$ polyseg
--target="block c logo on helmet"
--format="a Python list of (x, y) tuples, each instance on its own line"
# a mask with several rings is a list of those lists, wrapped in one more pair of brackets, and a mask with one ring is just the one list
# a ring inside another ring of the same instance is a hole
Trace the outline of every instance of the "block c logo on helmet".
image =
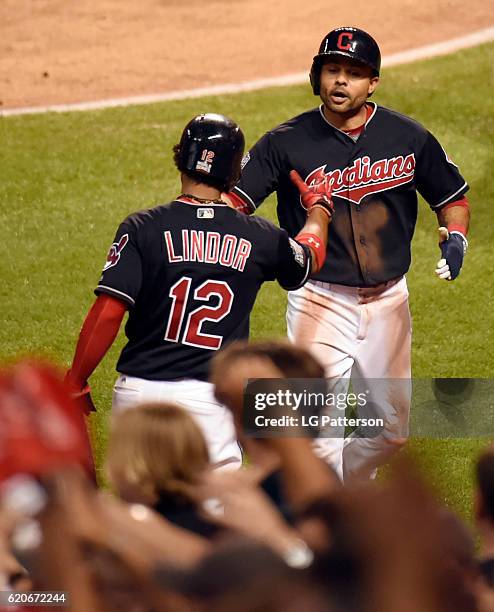
[[(337, 42), (337, 47), (342, 50), (347, 51), (351, 49), (351, 44), (350, 42), (353, 38), (353, 33), (349, 32), (341, 32), (338, 37)], [(348, 42), (344, 43), (347, 38)]]

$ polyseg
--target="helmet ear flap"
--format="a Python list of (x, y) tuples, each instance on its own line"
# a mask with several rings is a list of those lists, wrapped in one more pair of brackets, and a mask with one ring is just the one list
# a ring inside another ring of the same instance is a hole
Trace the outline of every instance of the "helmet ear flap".
[(321, 63), (316, 57), (313, 61), (311, 69), (309, 74), (310, 82), (312, 87), (313, 93), (316, 96), (320, 94), (320, 83), (321, 67)]

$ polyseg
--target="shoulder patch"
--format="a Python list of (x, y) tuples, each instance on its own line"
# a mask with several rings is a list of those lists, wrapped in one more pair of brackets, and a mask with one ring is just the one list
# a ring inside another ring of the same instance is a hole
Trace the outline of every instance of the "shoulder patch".
[(297, 242), (291, 238), (289, 238), (289, 242), (296, 262), (302, 267), (305, 265), (305, 253), (303, 247)]
[(122, 252), (128, 242), (129, 238), (129, 234), (124, 234), (120, 239), (118, 243), (113, 243), (109, 250), (103, 270), (104, 271), (116, 265), (120, 258)]
[(244, 155), (241, 162), (241, 169), (243, 170), (244, 168), (250, 160), (250, 152), (248, 152), (244, 154)]

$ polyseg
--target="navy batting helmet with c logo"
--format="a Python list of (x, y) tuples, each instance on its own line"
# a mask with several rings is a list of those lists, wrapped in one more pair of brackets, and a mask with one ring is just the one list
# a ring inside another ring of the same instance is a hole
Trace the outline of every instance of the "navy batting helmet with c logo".
[(315, 95), (319, 95), (320, 91), (320, 81), (321, 67), (325, 59), (331, 56), (341, 56), (349, 58), (371, 67), (375, 75), (378, 76), (380, 71), (381, 57), (379, 46), (372, 36), (360, 29), (353, 27), (340, 27), (328, 33), (322, 41), (320, 45), (318, 54), (314, 56), (310, 74), (310, 81)]

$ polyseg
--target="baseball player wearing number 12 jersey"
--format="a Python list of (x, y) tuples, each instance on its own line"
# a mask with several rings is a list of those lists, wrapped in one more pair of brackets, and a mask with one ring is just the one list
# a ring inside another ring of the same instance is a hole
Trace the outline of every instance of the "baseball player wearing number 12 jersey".
[(392, 379), (410, 380), (411, 325), (405, 276), (410, 264), (410, 248), (417, 216), (417, 190), (436, 213), (440, 226), (441, 256), (435, 273), (442, 279), (453, 280), (459, 273), (467, 246), (469, 207), (464, 195), (469, 187), (435, 137), (416, 121), (369, 101), (379, 82), (380, 52), (376, 41), (364, 31), (349, 26), (331, 31), (323, 40), (312, 64), (310, 78), (314, 94), (320, 96), (323, 104), (282, 124), (265, 134), (244, 157), (242, 179), (225, 198), (239, 210), (250, 213), (273, 191), (277, 191), (279, 223), (293, 236), (299, 231), (305, 216), (303, 202), (289, 178), (291, 169), (296, 169), (308, 185), (325, 180), (331, 184), (335, 211), (330, 228), (326, 260), (322, 268), (303, 288), (289, 293), (287, 319), (289, 337), (298, 344), (310, 348), (324, 365), (328, 377), (344, 383), (351, 377), (354, 392), (368, 392), (370, 380), (380, 379), (373, 400), (386, 410), (386, 429), (373, 439), (355, 435), (343, 442), (342, 437), (319, 439), (315, 448), (349, 481), (369, 478), (377, 467), (393, 454), (406, 441), (411, 389), (407, 383), (392, 385)]
[(229, 342), (249, 337), (249, 317), (262, 282), (276, 279), (286, 289), (300, 287), (323, 262), (332, 207), (327, 183), (323, 182), (315, 194), (295, 177), (309, 206), (305, 226), (294, 241), (287, 232), (260, 218), (250, 218), (232, 209), (219, 199), (222, 190), (229, 189), (239, 177), (244, 145), (244, 135), (235, 123), (221, 115), (205, 114), (189, 121), (175, 150), (175, 163), (181, 175), (183, 193), (170, 203), (130, 215), (119, 227), (95, 292), (98, 296), (83, 325), (72, 366), (66, 377), (67, 384), (85, 406), (91, 406), (87, 380), (116, 337), (124, 314), (129, 311), (125, 332), (128, 339), (117, 364), (118, 378), (114, 388), (113, 411), (121, 410), (145, 401), (175, 401), (190, 411), (203, 430), (212, 461), (240, 465), (241, 457), (230, 412), (215, 400), (208, 376), (209, 363), (214, 353)]

